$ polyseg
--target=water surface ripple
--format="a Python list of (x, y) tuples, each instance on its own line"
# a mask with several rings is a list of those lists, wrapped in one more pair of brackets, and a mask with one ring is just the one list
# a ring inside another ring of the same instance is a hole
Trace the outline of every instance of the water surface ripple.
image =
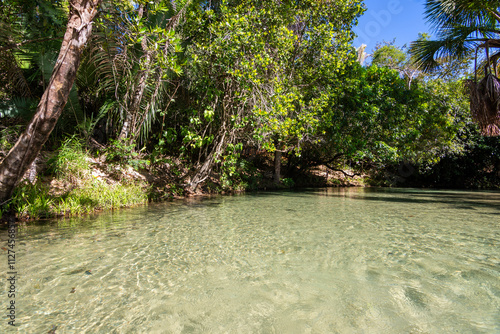
[[(300, 192), (265, 193), (168, 203), (141, 208), (20, 228), (16, 248), (19, 275), (17, 300), (19, 333), (46, 333), (56, 325), (58, 333), (459, 333), (500, 333), (500, 193), (490, 192), (354, 189), (320, 189)], [(2, 271), (6, 273), (6, 257), (1, 262)]]

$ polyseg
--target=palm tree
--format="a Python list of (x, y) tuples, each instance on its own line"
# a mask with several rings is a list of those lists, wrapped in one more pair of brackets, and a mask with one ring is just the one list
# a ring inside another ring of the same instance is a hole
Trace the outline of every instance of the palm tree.
[(177, 26), (183, 23), (186, 11), (193, 1), (159, 1), (148, 3), (142, 3), (137, 6), (130, 0), (119, 2), (108, 1), (103, 9), (107, 14), (99, 19), (96, 30), (89, 42), (89, 47), (84, 53), (82, 66), (77, 81), (80, 91), (86, 92), (89, 97), (94, 99), (98, 96), (100, 107), (97, 118), (108, 117), (108, 121), (119, 131), (118, 139), (134, 144), (137, 139), (144, 141), (150, 133), (153, 121), (166, 109), (173, 97), (178, 79), (181, 72), (181, 62), (178, 58), (182, 49)]
[[(475, 79), (465, 81), (471, 98), (471, 111), (473, 118), (479, 126), (483, 134), (489, 136), (500, 136), (500, 81), (497, 77), (498, 73), (498, 65), (497, 61), (500, 57), (500, 0), (427, 0), (425, 5), (427, 18), (435, 30), (438, 40), (420, 40), (412, 43), (411, 51), (417, 63), (424, 71), (431, 72), (440, 70), (440, 62), (452, 59), (465, 59), (471, 52), (475, 53)], [(477, 82), (478, 60), (484, 72), (482, 79)]]

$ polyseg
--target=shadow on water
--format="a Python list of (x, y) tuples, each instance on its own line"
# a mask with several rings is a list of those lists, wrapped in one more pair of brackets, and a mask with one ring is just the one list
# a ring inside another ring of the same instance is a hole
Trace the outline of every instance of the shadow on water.
[[(413, 188), (308, 188), (304, 189), (267, 191), (223, 196), (208, 196), (194, 197), (159, 203), (152, 203), (144, 207), (121, 209), (117, 213), (110, 211), (78, 217), (38, 221), (29, 223), (20, 229), (28, 231), (32, 235), (48, 233), (72, 234), (93, 228), (109, 230), (120, 229), (123, 225), (136, 224), (140, 228), (143, 221), (161, 221), (166, 216), (173, 216), (189, 210), (221, 207), (229, 200), (241, 197), (251, 198), (256, 197), (261, 197), (277, 200), (281, 197), (299, 197), (322, 196), (365, 201), (417, 204), (434, 204), (439, 203), (446, 204), (458, 209), (469, 210), (478, 210), (477, 214), (498, 216), (497, 212), (482, 212), (480, 208), (488, 208), (500, 210), (500, 192), (490, 191), (486, 192), (480, 191), (460, 191), (424, 190)], [(295, 208), (285, 208), (286, 211), (295, 212)], [(1, 232), (0, 241), (5, 234)], [(8, 227), (0, 227), (0, 231)]]
[(471, 210), (476, 210), (480, 207), (486, 207), (500, 210), (500, 192), (494, 191), (483, 192), (459, 191), (419, 190), (420, 189), (368, 188), (359, 188), (362, 190), (350, 190), (350, 188), (334, 188), (334, 190), (326, 189), (320, 191), (313, 189), (309, 189), (304, 192), (321, 196), (347, 198), (355, 200), (374, 201), (400, 203), (416, 203), (420, 204), (437, 203), (450, 204), (457, 208)]

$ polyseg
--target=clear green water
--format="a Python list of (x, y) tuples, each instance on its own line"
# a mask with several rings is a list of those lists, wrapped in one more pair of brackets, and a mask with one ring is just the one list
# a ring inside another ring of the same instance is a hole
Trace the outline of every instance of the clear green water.
[[(20, 229), (16, 251), (19, 276), (17, 297), (19, 333), (46, 333), (56, 325), (58, 333), (500, 333), (500, 193), (407, 190), (321, 189), (302, 192), (269, 193), (176, 202), (29, 227)], [(6, 272), (7, 256), (3, 253), (0, 269)], [(1, 328), (6, 327), (6, 319), (2, 318)], [(3, 305), (8, 298), (3, 293)]]

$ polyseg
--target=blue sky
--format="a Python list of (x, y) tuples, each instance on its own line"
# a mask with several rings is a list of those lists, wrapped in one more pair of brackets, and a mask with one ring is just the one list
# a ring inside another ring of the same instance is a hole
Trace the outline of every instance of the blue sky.
[(370, 54), (378, 42), (387, 41), (391, 41), (396, 37), (396, 45), (401, 46), (405, 44), (409, 44), (417, 38), (419, 32), (426, 32), (432, 35), (430, 27), (427, 23), (424, 14), (424, 0), (365, 0), (367, 9), (362, 17), (360, 17), (358, 26), (354, 28), (354, 32), (358, 35), (353, 44), (356, 48), (362, 44), (367, 44), (366, 52)]

